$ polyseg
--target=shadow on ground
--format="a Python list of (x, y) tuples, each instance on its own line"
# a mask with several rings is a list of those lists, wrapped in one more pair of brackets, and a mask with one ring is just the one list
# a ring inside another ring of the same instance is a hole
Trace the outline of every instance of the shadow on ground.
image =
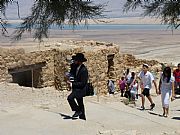
[(137, 110), (144, 111), (152, 111), (154, 110), (150, 109), (147, 108), (143, 110), (141, 107), (136, 107)]
[(180, 120), (180, 117), (173, 117), (172, 119), (176, 120)]
[(62, 117), (64, 118), (62, 119), (66, 119), (69, 120), (67, 119), (72, 120), (77, 120), (79, 118), (75, 118), (71, 116), (61, 113), (58, 114)]

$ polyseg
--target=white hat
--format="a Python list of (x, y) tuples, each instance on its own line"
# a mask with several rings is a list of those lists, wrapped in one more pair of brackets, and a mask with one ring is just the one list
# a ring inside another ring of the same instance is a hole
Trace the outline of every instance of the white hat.
[(142, 65), (148, 68), (149, 66), (149, 65), (145, 63)]

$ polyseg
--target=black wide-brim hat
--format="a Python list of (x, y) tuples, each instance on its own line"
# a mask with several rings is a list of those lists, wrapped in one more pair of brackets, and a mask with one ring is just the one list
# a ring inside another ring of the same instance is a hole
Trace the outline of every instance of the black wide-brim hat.
[(74, 59), (75, 61), (86, 62), (88, 60), (83, 56), (85, 55), (81, 53), (77, 53)]
[(71, 59), (74, 60), (76, 56), (77, 55), (73, 55)]

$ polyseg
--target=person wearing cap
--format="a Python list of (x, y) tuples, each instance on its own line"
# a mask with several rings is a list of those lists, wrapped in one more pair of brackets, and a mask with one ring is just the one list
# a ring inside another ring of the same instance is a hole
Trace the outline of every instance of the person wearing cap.
[(142, 90), (142, 95), (141, 93), (142, 100), (142, 104), (141, 109), (143, 110), (146, 108), (144, 107), (145, 101), (145, 96), (147, 97), (151, 104), (150, 107), (150, 109), (153, 109), (155, 106), (154, 102), (153, 102), (150, 94), (150, 90), (152, 87), (152, 83), (153, 81), (156, 91), (157, 95), (158, 93), (157, 85), (153, 76), (148, 70), (149, 68), (148, 64), (143, 64), (142, 69), (143, 70), (139, 73), (138, 77), (140, 80), (140, 86)]
[[(74, 58), (75, 63), (77, 67), (76, 70), (75, 77), (74, 75), (74, 80), (73, 82), (67, 81), (68, 84), (72, 87), (72, 91), (70, 95), (69, 95), (67, 99), (72, 110), (72, 111), (76, 111), (75, 112), (72, 116), (73, 117), (79, 117), (81, 119), (86, 120), (84, 105), (83, 101), (83, 97), (85, 97), (86, 93), (86, 89), (88, 81), (88, 71), (83, 62), (86, 62), (87, 60), (82, 53), (77, 53), (75, 57)], [(76, 100), (77, 102), (74, 101)]]
[(177, 69), (174, 70), (173, 75), (175, 78), (175, 93), (180, 94), (180, 62), (177, 66)]

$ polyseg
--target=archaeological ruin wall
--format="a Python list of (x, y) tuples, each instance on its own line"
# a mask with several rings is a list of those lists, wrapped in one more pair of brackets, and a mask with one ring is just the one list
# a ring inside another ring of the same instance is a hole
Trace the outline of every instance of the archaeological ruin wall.
[(54, 84), (54, 57), (53, 57), (55, 52), (54, 50), (40, 51), (29, 53), (25, 53), (23, 49), (2, 49), (1, 47), (0, 58), (0, 81), (13, 82), (15, 82), (21, 85), (26, 86), (31, 86), (33, 83), (35, 87), (53, 86)]
[(159, 63), (156, 61), (149, 61), (136, 59), (133, 55), (127, 54), (121, 54), (120, 51), (119, 46), (115, 45), (111, 43), (98, 42), (94, 41), (77, 41), (75, 42), (71, 42), (74, 46), (70, 48), (66, 49), (60, 49), (63, 47), (61, 46), (54, 48), (48, 48), (43, 51), (37, 51), (29, 53), (25, 53), (24, 49), (8, 49), (0, 48), (0, 81), (11, 82), (17, 83), (20, 85), (29, 87), (31, 86), (39, 88), (43, 87), (52, 86), (59, 90), (68, 90), (68, 86), (66, 83), (65, 72), (68, 72), (69, 70), (70, 63), (68, 62), (72, 55), (77, 54), (75, 53), (81, 52), (85, 54), (85, 57), (89, 60), (84, 64), (88, 67), (90, 81), (91, 81), (96, 91), (94, 92), (101, 94), (107, 94), (107, 80), (111, 79), (115, 81), (120, 78), (123, 74), (124, 69), (129, 68), (133, 69), (138, 69), (143, 63), (147, 63), (151, 65), (155, 65)]

